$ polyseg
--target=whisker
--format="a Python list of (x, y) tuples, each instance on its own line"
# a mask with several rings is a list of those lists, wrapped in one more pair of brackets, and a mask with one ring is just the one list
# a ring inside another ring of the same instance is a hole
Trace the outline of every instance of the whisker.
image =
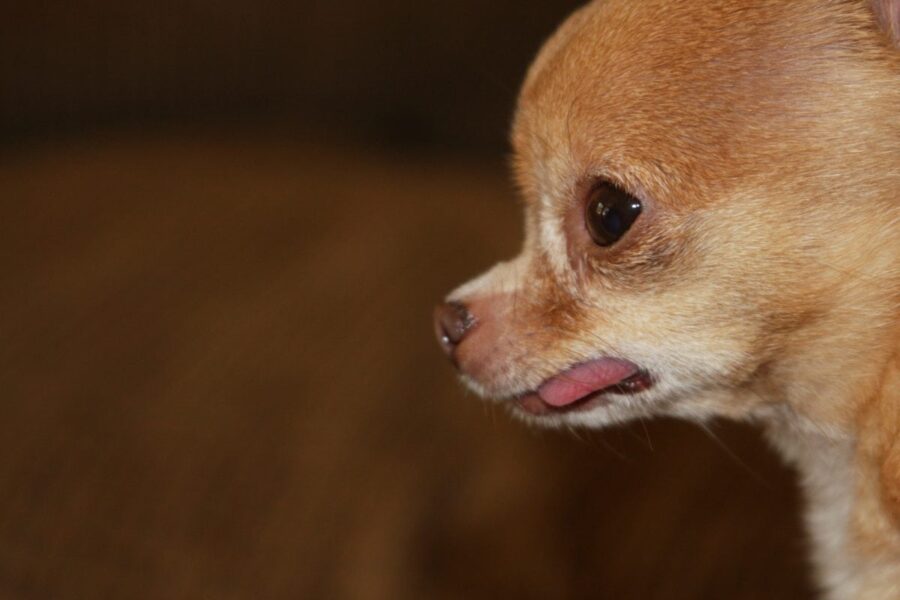
[(713, 440), (720, 449), (723, 450), (728, 457), (743, 470), (756, 480), (758, 483), (771, 490), (773, 487), (770, 482), (766, 480), (757, 472), (753, 469), (734, 452), (725, 443), (710, 427), (707, 423), (701, 422), (697, 422), (703, 432), (705, 432), (709, 438)]

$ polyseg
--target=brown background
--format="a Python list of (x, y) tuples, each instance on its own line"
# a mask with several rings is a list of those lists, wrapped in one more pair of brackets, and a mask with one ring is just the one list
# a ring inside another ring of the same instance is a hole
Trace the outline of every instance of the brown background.
[(517, 248), (521, 215), (504, 173), (505, 133), (518, 81), (538, 45), (575, 3), (559, 0), (400, 2), (83, 1), (5, 4), (0, 34), (0, 598), (437, 598), (800, 598), (809, 596), (796, 485), (752, 429), (715, 423), (709, 430), (672, 422), (651, 422), (599, 433), (563, 434), (531, 431), (462, 392), (432, 339), (429, 307), (451, 287)]

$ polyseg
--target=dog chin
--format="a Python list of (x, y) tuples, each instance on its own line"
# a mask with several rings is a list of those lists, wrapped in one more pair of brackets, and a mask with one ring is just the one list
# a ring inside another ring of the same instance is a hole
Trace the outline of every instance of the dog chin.
[(531, 426), (550, 429), (561, 428), (599, 429), (628, 423), (638, 419), (653, 416), (654, 412), (647, 404), (636, 398), (622, 398), (614, 401), (610, 404), (602, 406), (597, 406), (587, 410), (568, 413), (535, 415), (521, 409), (513, 402), (505, 403), (511, 415), (515, 418)]
[(518, 398), (499, 400), (513, 417), (531, 426), (543, 428), (566, 428), (597, 429), (627, 424), (636, 420), (663, 416), (700, 423), (709, 421), (726, 415), (732, 418), (743, 419), (753, 418), (755, 412), (749, 408), (741, 410), (739, 400), (725, 390), (713, 390), (685, 385), (672, 385), (661, 381), (651, 390), (628, 396), (612, 394), (601, 402), (577, 410), (537, 414), (521, 408)]

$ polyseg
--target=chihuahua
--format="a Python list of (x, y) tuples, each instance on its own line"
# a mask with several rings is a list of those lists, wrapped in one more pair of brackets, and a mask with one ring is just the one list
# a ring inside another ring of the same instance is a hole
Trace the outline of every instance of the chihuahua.
[(772, 443), (801, 474), (817, 579), (826, 598), (900, 599), (900, 0), (598, 0), (575, 13), (545, 45), (526, 76), (513, 123), (514, 174), (527, 209), (522, 253), (454, 291), (435, 311), (436, 336), (468, 387), (536, 425), (596, 427), (659, 414), (701, 421), (722, 416), (760, 423)]

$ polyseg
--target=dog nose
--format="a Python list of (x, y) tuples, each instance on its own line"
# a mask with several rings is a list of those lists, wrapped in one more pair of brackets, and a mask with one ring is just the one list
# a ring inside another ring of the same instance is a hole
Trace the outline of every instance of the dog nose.
[(434, 313), (434, 326), (439, 343), (447, 356), (453, 358), (455, 350), (475, 324), (475, 319), (464, 304), (457, 302), (448, 302), (437, 306)]

